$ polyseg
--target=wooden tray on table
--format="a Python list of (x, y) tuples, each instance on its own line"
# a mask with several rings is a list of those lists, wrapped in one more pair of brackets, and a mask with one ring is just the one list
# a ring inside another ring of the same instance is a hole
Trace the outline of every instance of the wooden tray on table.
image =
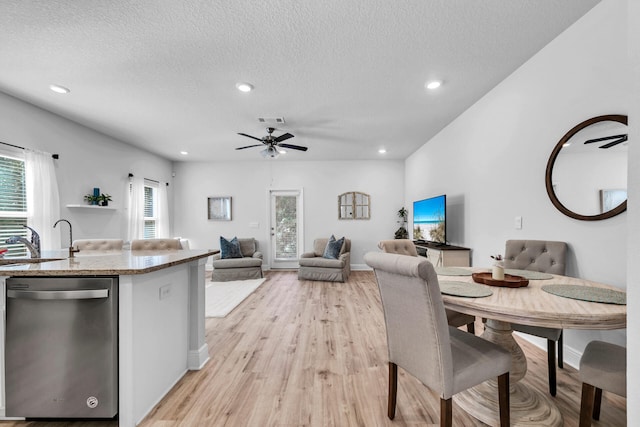
[(477, 273), (473, 273), (472, 277), (475, 282), (480, 283), (491, 286), (502, 287), (508, 287), (512, 288), (525, 287), (529, 285), (529, 281), (523, 277), (514, 275), (506, 274), (504, 276), (504, 280), (492, 279), (492, 272), (479, 272)]

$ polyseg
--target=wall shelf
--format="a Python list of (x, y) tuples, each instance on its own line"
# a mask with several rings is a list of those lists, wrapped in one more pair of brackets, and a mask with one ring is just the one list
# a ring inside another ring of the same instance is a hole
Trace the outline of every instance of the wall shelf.
[(104, 210), (117, 210), (117, 207), (109, 205), (109, 206), (88, 205), (80, 204), (67, 204), (66, 207), (69, 208), (93, 209)]

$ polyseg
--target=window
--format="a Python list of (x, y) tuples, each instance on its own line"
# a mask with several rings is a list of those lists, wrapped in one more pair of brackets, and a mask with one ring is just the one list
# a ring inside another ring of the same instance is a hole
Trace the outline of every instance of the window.
[[(26, 193), (24, 160), (4, 155), (0, 155), (0, 242), (4, 243), (9, 236), (27, 236), (27, 229), (23, 227), (27, 224), (27, 208)], [(7, 245), (8, 253), (5, 255), (12, 256), (27, 256), (27, 248), (22, 244)]]
[(157, 204), (158, 184), (150, 181), (145, 180), (144, 187), (144, 216), (143, 239), (149, 239), (156, 238), (157, 234), (158, 208)]

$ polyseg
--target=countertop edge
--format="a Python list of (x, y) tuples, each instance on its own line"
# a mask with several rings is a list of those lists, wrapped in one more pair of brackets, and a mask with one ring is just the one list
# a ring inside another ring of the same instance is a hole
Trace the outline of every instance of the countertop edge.
[[(51, 261), (35, 264), (8, 265), (0, 268), (0, 277), (19, 276), (103, 276), (126, 275), (136, 275), (145, 274), (187, 263), (211, 256), (219, 252), (216, 250), (181, 250), (170, 255), (181, 255), (186, 254), (186, 256), (161, 262), (152, 258), (165, 255), (168, 253), (160, 251), (139, 253), (134, 256), (150, 259), (149, 265), (141, 267), (129, 268), (108, 267), (86, 268), (81, 267), (73, 269), (68, 267), (69, 263), (75, 261), (81, 264), (82, 260), (80, 257), (72, 259), (65, 259), (57, 261)], [(33, 266), (38, 266), (38, 269), (32, 269)]]

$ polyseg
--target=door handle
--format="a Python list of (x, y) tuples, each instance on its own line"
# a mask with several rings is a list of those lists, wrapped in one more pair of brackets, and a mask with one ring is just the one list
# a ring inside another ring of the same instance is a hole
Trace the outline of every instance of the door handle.
[(19, 290), (7, 289), (7, 298), (38, 300), (72, 300), (108, 298), (109, 294), (109, 289), (77, 290), (67, 290), (39, 291)]

